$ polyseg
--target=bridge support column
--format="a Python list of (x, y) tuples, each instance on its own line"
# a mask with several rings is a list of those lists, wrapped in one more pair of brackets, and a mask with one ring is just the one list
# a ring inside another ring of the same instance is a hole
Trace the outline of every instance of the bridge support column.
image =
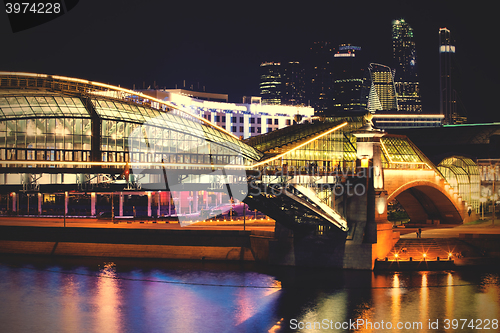
[(123, 216), (123, 209), (124, 197), (123, 192), (120, 192), (119, 197), (119, 216)]
[(15, 212), (17, 211), (17, 193), (13, 192), (12, 195), (12, 211)]
[(148, 191), (147, 194), (148, 202), (147, 211), (148, 217), (151, 217), (152, 215), (152, 207), (151, 209), (152, 201), (152, 193)]
[(193, 194), (193, 212), (197, 212), (198, 210), (198, 191), (194, 191)]
[(38, 215), (41, 215), (42, 213), (42, 205), (43, 197), (42, 193), (38, 193), (37, 195), (38, 199)]
[(168, 216), (171, 216), (172, 212), (171, 214), (171, 211), (173, 200), (173, 194), (170, 190), (167, 195), (168, 205)]
[(69, 196), (68, 192), (64, 192), (64, 213), (66, 217), (68, 214), (68, 210)]
[(91, 194), (91, 216), (95, 216), (96, 214), (96, 194), (97, 193), (93, 192)]
[(157, 193), (157, 209), (156, 216), (159, 217), (161, 216), (161, 193), (159, 190)]
[(357, 139), (357, 156), (360, 161), (359, 166), (367, 168), (367, 210), (366, 223), (364, 239), (364, 243), (371, 243), (371, 262), (372, 268), (376, 259), (385, 257), (389, 253), (393, 246), (395, 236), (392, 230), (392, 226), (387, 219), (387, 192), (384, 188), (384, 175), (382, 167), (382, 153), (380, 140), (386, 133), (372, 127), (371, 115), (366, 116), (366, 124), (357, 131), (353, 133)]

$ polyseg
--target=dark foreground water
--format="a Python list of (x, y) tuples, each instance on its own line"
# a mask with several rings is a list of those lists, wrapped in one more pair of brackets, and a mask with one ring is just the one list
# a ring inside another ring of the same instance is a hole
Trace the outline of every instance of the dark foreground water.
[(463, 271), (380, 273), (353, 271), (308, 270), (222, 263), (143, 261), (69, 258), (49, 258), (14, 256), (0, 257), (0, 332), (266, 332), (343, 332), (347, 331), (368, 332), (498, 332), (500, 315), (500, 277), (499, 273), (473, 270)]

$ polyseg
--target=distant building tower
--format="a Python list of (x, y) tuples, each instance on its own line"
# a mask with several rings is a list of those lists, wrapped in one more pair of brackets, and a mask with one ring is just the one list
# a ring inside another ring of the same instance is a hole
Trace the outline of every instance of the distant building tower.
[(391, 68), (387, 66), (379, 64), (371, 63), (369, 67), (371, 82), (371, 86), (369, 94), (367, 109), (371, 112), (376, 112), (380, 111), (387, 112), (396, 112), (398, 109), (398, 104), (393, 76)]
[(440, 113), (444, 115), (444, 124), (465, 123), (467, 119), (465, 116), (459, 114), (457, 106), (458, 93), (457, 92), (457, 69), (455, 65), (455, 47), (454, 42), (451, 37), (451, 31), (445, 28), (440, 28), (439, 33), (440, 81)]
[(317, 115), (323, 115), (333, 108), (333, 77), (332, 64), (334, 48), (330, 42), (320, 41), (322, 42), (315, 42), (310, 49), (311, 54), (310, 59), (308, 80), (307, 84), (308, 98), (309, 104), (314, 108)]
[(422, 109), (417, 71), (417, 57), (413, 33), (413, 29), (409, 25), (404, 19), (392, 21), (392, 33), (393, 55), (394, 64), (393, 68), (395, 72), (394, 82), (396, 89), (398, 101), (398, 111), (409, 112), (422, 112)]
[(333, 66), (334, 82), (333, 97), (334, 111), (351, 111), (366, 110), (367, 102), (367, 97), (369, 89), (369, 82), (367, 83), (365, 70), (363, 69), (359, 59), (359, 54), (361, 47), (348, 44), (341, 44), (338, 49), (337, 53), (334, 54)]
[(281, 89), (282, 89), (281, 74), (281, 64), (272, 62), (265, 62), (260, 65), (261, 72), (260, 81), (260, 94), (262, 98), (262, 104), (267, 105), (277, 105), (281, 104), (282, 100)]
[(306, 105), (305, 90), (305, 70), (299, 62), (294, 61), (292, 62), (287, 62), (282, 64), (282, 78), (281, 82), (282, 92), (282, 105)]

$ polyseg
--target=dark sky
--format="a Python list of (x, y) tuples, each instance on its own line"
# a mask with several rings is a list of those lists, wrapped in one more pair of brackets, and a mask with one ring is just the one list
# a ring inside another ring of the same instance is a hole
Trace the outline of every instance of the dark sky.
[(457, 56), (461, 72), (462, 100), (471, 119), (477, 121), (500, 121), (498, 106), (499, 79), (497, 26), (494, 8), (470, 2), (448, 1), (273, 1), (261, 2), (175, 1), (81, 0), (73, 10), (54, 20), (28, 30), (12, 33), (7, 16), (3, 10), (0, 14), (0, 70), (33, 72), (68, 76), (103, 82), (129, 88), (153, 85), (154, 80), (161, 87), (174, 88), (176, 84), (180, 87), (185, 79), (187, 87), (206, 87), (206, 91), (229, 94), (230, 101), (239, 102), (242, 95), (258, 95), (258, 64), (265, 61), (302, 60), (313, 41), (328, 40), (334, 44), (349, 43), (361, 46), (364, 58), (368, 61), (390, 65), (392, 59), (391, 46), (391, 21), (402, 17), (414, 28), (424, 113), (439, 113), (439, 78), (438, 31), (440, 27), (448, 27), (456, 40)]

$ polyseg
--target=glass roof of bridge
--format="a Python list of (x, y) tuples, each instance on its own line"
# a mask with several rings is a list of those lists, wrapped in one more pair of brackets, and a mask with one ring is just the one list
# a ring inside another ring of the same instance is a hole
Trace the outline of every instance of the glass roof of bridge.
[(417, 164), (421, 164), (423, 165), (428, 164), (424, 156), (411, 142), (408, 138), (401, 136), (385, 136), (381, 138), (381, 143), (383, 155), (383, 159), (388, 163)]
[[(175, 111), (163, 111), (131, 102), (124, 102), (107, 98), (92, 98), (92, 104), (98, 116), (102, 119), (130, 122), (174, 130), (181, 133), (189, 134), (225, 147), (256, 161), (263, 155), (255, 149), (229, 134), (203, 123), (197, 119), (186, 114), (180, 114)], [(27, 118), (91, 118), (91, 113), (85, 106), (81, 99), (77, 96), (45, 90), (25, 89), (0, 89), (0, 120)]]
[(38, 118), (39, 117), (69, 117), (90, 118), (89, 112), (87, 111), (79, 98), (64, 95), (60, 94), (50, 93), (43, 94), (39, 91), (16, 90), (0, 90), (0, 119)]

